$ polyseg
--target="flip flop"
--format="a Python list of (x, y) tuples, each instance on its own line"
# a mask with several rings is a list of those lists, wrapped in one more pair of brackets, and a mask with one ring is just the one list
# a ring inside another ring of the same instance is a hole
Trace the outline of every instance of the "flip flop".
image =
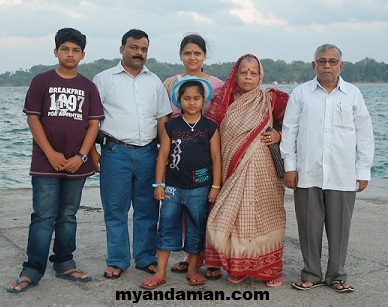
[[(347, 281), (339, 280), (334, 280), (336, 281), (332, 281), (329, 286), (337, 292), (339, 293), (352, 292), (354, 291), (354, 288), (349, 285), (346, 289), (344, 286), (344, 283)], [(335, 284), (342, 286), (342, 289), (339, 289), (334, 286)]]
[[(149, 277), (144, 281), (140, 284), (141, 289), (142, 288), (151, 290), (154, 289), (159, 286), (166, 283), (166, 280), (164, 279), (159, 278), (154, 276), (150, 276), (152, 277)], [(148, 285), (149, 282), (155, 282), (155, 284), (153, 285)]]
[[(171, 267), (171, 272), (178, 273), (186, 273), (188, 270), (189, 263), (185, 261), (181, 261), (178, 263), (173, 265), (173, 267)], [(175, 265), (184, 266), (185, 266), (187, 267), (183, 269), (179, 269), (175, 267)]]
[[(6, 290), (10, 293), (15, 293), (15, 294), (24, 292), (25, 291), (32, 287), (36, 286), (37, 284), (38, 283), (34, 283), (30, 280), (29, 280), (23, 279), (25, 280), (17, 280), (15, 281), (16, 285), (13, 288), (9, 286), (7, 286)], [(22, 283), (26, 283), (27, 285), (27, 286), (19, 290), (14, 289), (19, 285), (24, 284)]]
[(153, 262), (148, 265), (144, 267), (141, 267), (135, 266), (135, 268), (146, 272), (150, 274), (155, 274), (156, 272), (150, 269), (149, 270), (149, 266), (153, 265), (157, 266), (157, 262)]
[[(114, 269), (115, 270), (111, 272), (113, 273), (110, 273), (106, 271), (105, 271), (103, 276), (108, 279), (116, 279), (120, 278), (123, 271), (121, 268), (115, 265), (109, 265), (108, 268), (110, 267)], [(120, 270), (120, 273), (118, 274), (113, 274), (116, 270)]]
[(187, 280), (189, 285), (203, 285), (204, 283), (203, 276), (201, 274), (197, 273), (190, 273), (192, 274), (188, 274), (186, 277)]
[(249, 276), (245, 275), (239, 276), (233, 275), (229, 275), (228, 277), (228, 281), (232, 283), (237, 284), (241, 283)]
[(88, 275), (87, 277), (83, 278), (76, 277), (72, 276), (74, 273), (78, 273), (82, 274), (83, 272), (83, 271), (78, 269), (74, 269), (65, 274), (56, 273), (55, 277), (63, 279), (71, 280), (72, 281), (83, 282), (87, 282), (92, 280), (92, 276)]
[(297, 282), (292, 283), (292, 286), (297, 289), (303, 291), (308, 290), (325, 285), (325, 282), (322, 281), (318, 282), (312, 282), (311, 281), (312, 285), (308, 287), (304, 287), (303, 284), (304, 283), (308, 281), (301, 281), (301, 283)]
[[(207, 268), (207, 271), (205, 275), (205, 278), (209, 280), (217, 280), (221, 278), (222, 276), (222, 274), (221, 269), (217, 268), (216, 268), (211, 267)], [(219, 274), (215, 275), (214, 274), (215, 272), (219, 272)], [(209, 273), (210, 275), (207, 274)]]

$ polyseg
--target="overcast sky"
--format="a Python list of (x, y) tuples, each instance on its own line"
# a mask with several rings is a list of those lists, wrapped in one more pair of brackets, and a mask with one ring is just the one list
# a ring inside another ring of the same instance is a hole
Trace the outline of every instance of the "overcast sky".
[(193, 32), (202, 35), (207, 41), (209, 50), (206, 64), (233, 62), (242, 54), (253, 53), (262, 59), (285, 60), (288, 64), (295, 60), (310, 62), (317, 47), (325, 43), (334, 43), (343, 51), (343, 60), (354, 63), (368, 57), (388, 64), (388, 0), (196, 0), (61, 0), (0, 0), (0, 74), (8, 71), (23, 70), (39, 64), (52, 65), (58, 63), (53, 54), (55, 32), (62, 27), (74, 27), (87, 36), (85, 64), (100, 59), (114, 59), (120, 57), (119, 50), (122, 35), (130, 29), (137, 28), (147, 32), (150, 39), (149, 58), (154, 58), (160, 62), (179, 63), (179, 44), (184, 35)]

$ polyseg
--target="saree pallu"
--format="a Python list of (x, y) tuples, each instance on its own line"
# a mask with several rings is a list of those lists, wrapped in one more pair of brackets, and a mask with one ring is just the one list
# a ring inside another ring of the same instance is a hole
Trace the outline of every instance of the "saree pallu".
[[(286, 218), (284, 206), (284, 188), (283, 181), (277, 177), (269, 148), (259, 138), (260, 134), (266, 129), (268, 120), (268, 106), (266, 102), (270, 95), (258, 88), (245, 94), (229, 106), (220, 125), (223, 174), (223, 185), (215, 204), (209, 215), (207, 225), (205, 255), (207, 267), (223, 267), (229, 275), (246, 275), (263, 280), (273, 280), (281, 277), (283, 269), (282, 261)], [(247, 145), (246, 140), (253, 135), (257, 127), (261, 127), (260, 133)], [(236, 164), (236, 153), (243, 149), (244, 153)]]

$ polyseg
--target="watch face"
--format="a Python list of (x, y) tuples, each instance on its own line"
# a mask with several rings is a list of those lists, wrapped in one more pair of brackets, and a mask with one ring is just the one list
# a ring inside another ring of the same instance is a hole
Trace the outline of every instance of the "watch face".
[(82, 154), (83, 153), (81, 153), (76, 154), (80, 157), (84, 164), (88, 159), (88, 157), (87, 156)]

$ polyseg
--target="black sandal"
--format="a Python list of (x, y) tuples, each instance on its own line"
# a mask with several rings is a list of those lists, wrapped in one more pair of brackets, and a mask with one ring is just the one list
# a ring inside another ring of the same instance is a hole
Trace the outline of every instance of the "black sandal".
[(177, 268), (173, 266), (172, 268), (171, 266), (171, 272), (178, 273), (186, 273), (188, 270), (189, 263), (185, 261), (181, 261), (178, 263), (176, 263), (180, 266), (186, 266), (186, 268), (180, 269)]
[[(221, 269), (212, 267), (208, 267), (210, 268), (207, 268), (207, 271), (205, 275), (205, 278), (209, 280), (217, 280), (221, 278), (222, 276), (222, 274)], [(214, 274), (215, 272), (219, 272), (219, 274), (215, 275)], [(207, 274), (209, 273), (210, 275)]]
[(148, 265), (144, 267), (141, 267), (135, 266), (135, 268), (146, 272), (150, 274), (155, 274), (156, 272), (150, 269), (150, 268), (148, 267), (152, 265), (157, 266), (157, 262), (153, 262)]
[[(353, 292), (354, 290), (354, 288), (349, 285), (348, 286), (347, 288), (344, 287), (344, 283), (346, 283), (346, 281), (340, 280), (335, 280), (330, 283), (330, 287), (336, 291), (336, 292), (340, 293), (349, 292)], [(339, 289), (335, 287), (335, 285), (339, 285), (343, 288), (341, 289)]]
[(300, 285), (298, 282), (296, 282), (292, 283), (292, 286), (297, 289), (303, 291), (308, 290), (325, 285), (325, 282), (322, 281), (318, 282), (311, 282), (312, 284), (311, 286), (305, 287), (304, 288), (303, 284), (310, 281), (301, 281)]

